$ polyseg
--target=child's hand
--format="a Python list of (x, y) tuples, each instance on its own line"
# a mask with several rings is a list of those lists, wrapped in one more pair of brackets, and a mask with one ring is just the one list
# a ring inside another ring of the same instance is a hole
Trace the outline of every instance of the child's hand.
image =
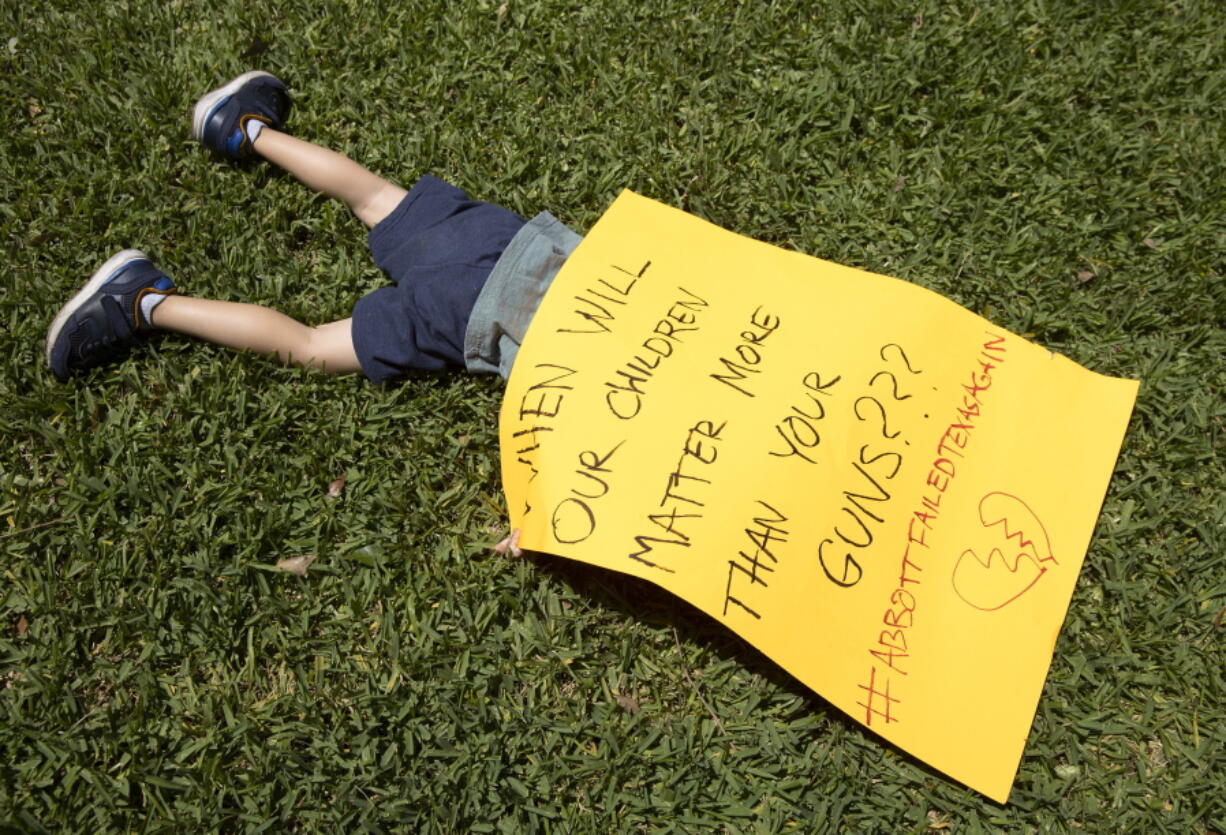
[(520, 535), (520, 529), (514, 529), (509, 536), (494, 546), (493, 550), (497, 553), (503, 555), (509, 554), (515, 557), (521, 557), (524, 553), (518, 546)]

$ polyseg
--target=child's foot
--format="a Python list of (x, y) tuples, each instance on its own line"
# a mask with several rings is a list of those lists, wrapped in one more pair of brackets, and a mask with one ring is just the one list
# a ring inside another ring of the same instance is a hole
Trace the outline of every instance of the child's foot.
[(290, 108), (290, 100), (284, 83), (268, 72), (252, 71), (239, 76), (223, 86), (208, 93), (199, 99), (194, 108), (192, 131), (193, 138), (215, 151), (234, 159), (245, 159), (253, 153), (252, 143), (265, 124), (280, 131)]
[(515, 557), (519, 557), (523, 556), (523, 552), (518, 545), (521, 533), (519, 529), (513, 529), (511, 534), (493, 547), (494, 552), (503, 555), (509, 554)]
[(154, 329), (149, 321), (149, 313), (160, 298), (175, 292), (175, 284), (156, 267), (143, 252), (131, 249), (119, 252), (103, 264), (80, 291), (61, 309), (49, 329), (46, 342), (46, 361), (60, 381), (121, 356), (131, 347), (141, 343)]

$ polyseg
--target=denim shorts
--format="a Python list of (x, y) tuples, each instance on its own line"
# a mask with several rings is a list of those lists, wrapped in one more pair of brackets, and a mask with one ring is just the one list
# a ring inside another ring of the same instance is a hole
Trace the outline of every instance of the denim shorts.
[(403, 376), (410, 371), (465, 367), (465, 333), (472, 308), (494, 265), (525, 222), (518, 214), (489, 203), (471, 200), (464, 191), (428, 174), (413, 186), (398, 206), (369, 232), (369, 247), (376, 263), (394, 283), (360, 298), (353, 310), (352, 339), (363, 372), (372, 382), (382, 382)]

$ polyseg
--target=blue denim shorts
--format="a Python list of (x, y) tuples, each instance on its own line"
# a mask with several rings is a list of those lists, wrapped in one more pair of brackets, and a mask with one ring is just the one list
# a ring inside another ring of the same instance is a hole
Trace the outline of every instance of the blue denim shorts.
[(361, 298), (353, 309), (352, 340), (363, 371), (372, 382), (382, 382), (405, 375), (409, 371), (465, 367), (465, 333), (472, 308), (497, 260), (526, 221), (517, 214), (494, 204), (471, 200), (464, 191), (428, 174), (418, 181), (392, 213), (371, 229), (367, 240), (375, 261), (393, 283)]

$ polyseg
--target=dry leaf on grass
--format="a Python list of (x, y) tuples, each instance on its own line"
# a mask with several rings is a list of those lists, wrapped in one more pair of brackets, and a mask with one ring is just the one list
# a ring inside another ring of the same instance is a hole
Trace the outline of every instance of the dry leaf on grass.
[(306, 577), (309, 566), (317, 559), (317, 554), (306, 554), (295, 557), (281, 559), (276, 563), (276, 567), (282, 570), (300, 577)]
[(928, 826), (928, 830), (938, 831), (950, 829), (951, 825), (948, 820), (948, 816), (931, 809), (927, 814)]
[(632, 714), (636, 714), (640, 709), (640, 705), (634, 697), (623, 694), (616, 694), (616, 700), (618, 704)]

